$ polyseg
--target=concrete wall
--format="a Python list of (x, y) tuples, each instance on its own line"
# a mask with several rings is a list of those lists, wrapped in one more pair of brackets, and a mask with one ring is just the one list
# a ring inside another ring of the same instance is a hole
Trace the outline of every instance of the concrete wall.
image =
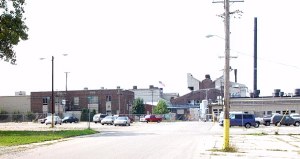
[(30, 96), (1, 96), (0, 99), (0, 109), (3, 111), (7, 111), (8, 113), (12, 113), (16, 112), (25, 113), (31, 111), (30, 100)]

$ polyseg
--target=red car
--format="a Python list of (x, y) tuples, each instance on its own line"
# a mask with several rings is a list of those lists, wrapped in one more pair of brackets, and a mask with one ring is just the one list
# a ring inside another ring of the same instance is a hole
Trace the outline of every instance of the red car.
[(146, 114), (145, 119), (147, 123), (150, 122), (158, 122), (158, 123), (162, 121), (162, 118), (158, 117), (157, 117), (154, 115), (147, 115)]

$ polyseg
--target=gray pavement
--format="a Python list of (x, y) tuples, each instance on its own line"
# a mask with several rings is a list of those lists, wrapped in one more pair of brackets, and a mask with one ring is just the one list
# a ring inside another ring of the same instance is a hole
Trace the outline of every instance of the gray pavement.
[[(281, 158), (296, 159), (300, 158), (300, 127), (288, 126), (274, 127), (276, 126), (261, 126), (258, 128), (253, 128), (248, 129), (241, 127), (230, 127), (230, 145), (236, 149), (236, 152), (221, 152), (223, 140), (223, 128), (216, 123), (206, 122), (187, 122), (185, 123), (195, 125), (195, 128), (205, 128), (203, 136), (199, 137), (198, 145), (193, 152), (192, 158), (211, 158), (215, 159), (236, 158), (271, 158), (277, 159)], [(53, 130), (50, 126), (34, 123), (0, 123), (0, 130)], [(18, 151), (24, 151), (27, 149), (33, 149), (39, 147), (40, 144), (48, 145), (49, 143), (36, 144), (14, 147), (0, 147), (0, 158), (5, 157), (7, 153), (14, 153)], [(79, 129), (87, 128), (87, 123), (82, 122), (78, 124), (69, 124), (57, 125), (54, 130)], [(116, 128), (112, 126), (103, 126), (99, 124), (90, 123), (91, 128), (104, 132), (108, 132), (112, 129), (121, 130), (120, 128)], [(133, 127), (127, 130), (138, 130), (147, 124), (145, 123), (138, 123), (132, 123)], [(59, 141), (51, 141), (55, 143)], [(172, 124), (171, 122), (166, 124)]]

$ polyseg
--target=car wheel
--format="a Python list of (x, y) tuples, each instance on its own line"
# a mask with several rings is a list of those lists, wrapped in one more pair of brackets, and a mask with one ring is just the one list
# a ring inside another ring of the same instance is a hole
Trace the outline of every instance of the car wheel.
[(116, 126), (118, 125), (113, 125)]
[(255, 126), (253, 127), (258, 128), (260, 126), (260, 122), (255, 122)]
[(130, 123), (128, 123), (128, 126), (130, 126)]
[(266, 122), (265, 125), (266, 126), (270, 126), (270, 122)]
[(276, 122), (275, 125), (276, 126), (280, 127), (282, 125), (278, 122)]
[(296, 121), (298, 122), (295, 122), (294, 126), (300, 126), (300, 122)]
[(251, 124), (250, 123), (246, 123), (245, 126), (245, 128), (250, 128), (251, 126)]

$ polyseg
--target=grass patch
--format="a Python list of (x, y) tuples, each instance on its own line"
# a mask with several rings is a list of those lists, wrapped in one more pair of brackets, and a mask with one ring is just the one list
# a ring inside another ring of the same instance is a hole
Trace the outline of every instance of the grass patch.
[(97, 133), (98, 132), (91, 129), (86, 129), (84, 130), (72, 130), (52, 131), (0, 131), (0, 146), (14, 146), (27, 144), (34, 143), (42, 142), (46, 141), (55, 140), (72, 137), (77, 136), (93, 134)]

